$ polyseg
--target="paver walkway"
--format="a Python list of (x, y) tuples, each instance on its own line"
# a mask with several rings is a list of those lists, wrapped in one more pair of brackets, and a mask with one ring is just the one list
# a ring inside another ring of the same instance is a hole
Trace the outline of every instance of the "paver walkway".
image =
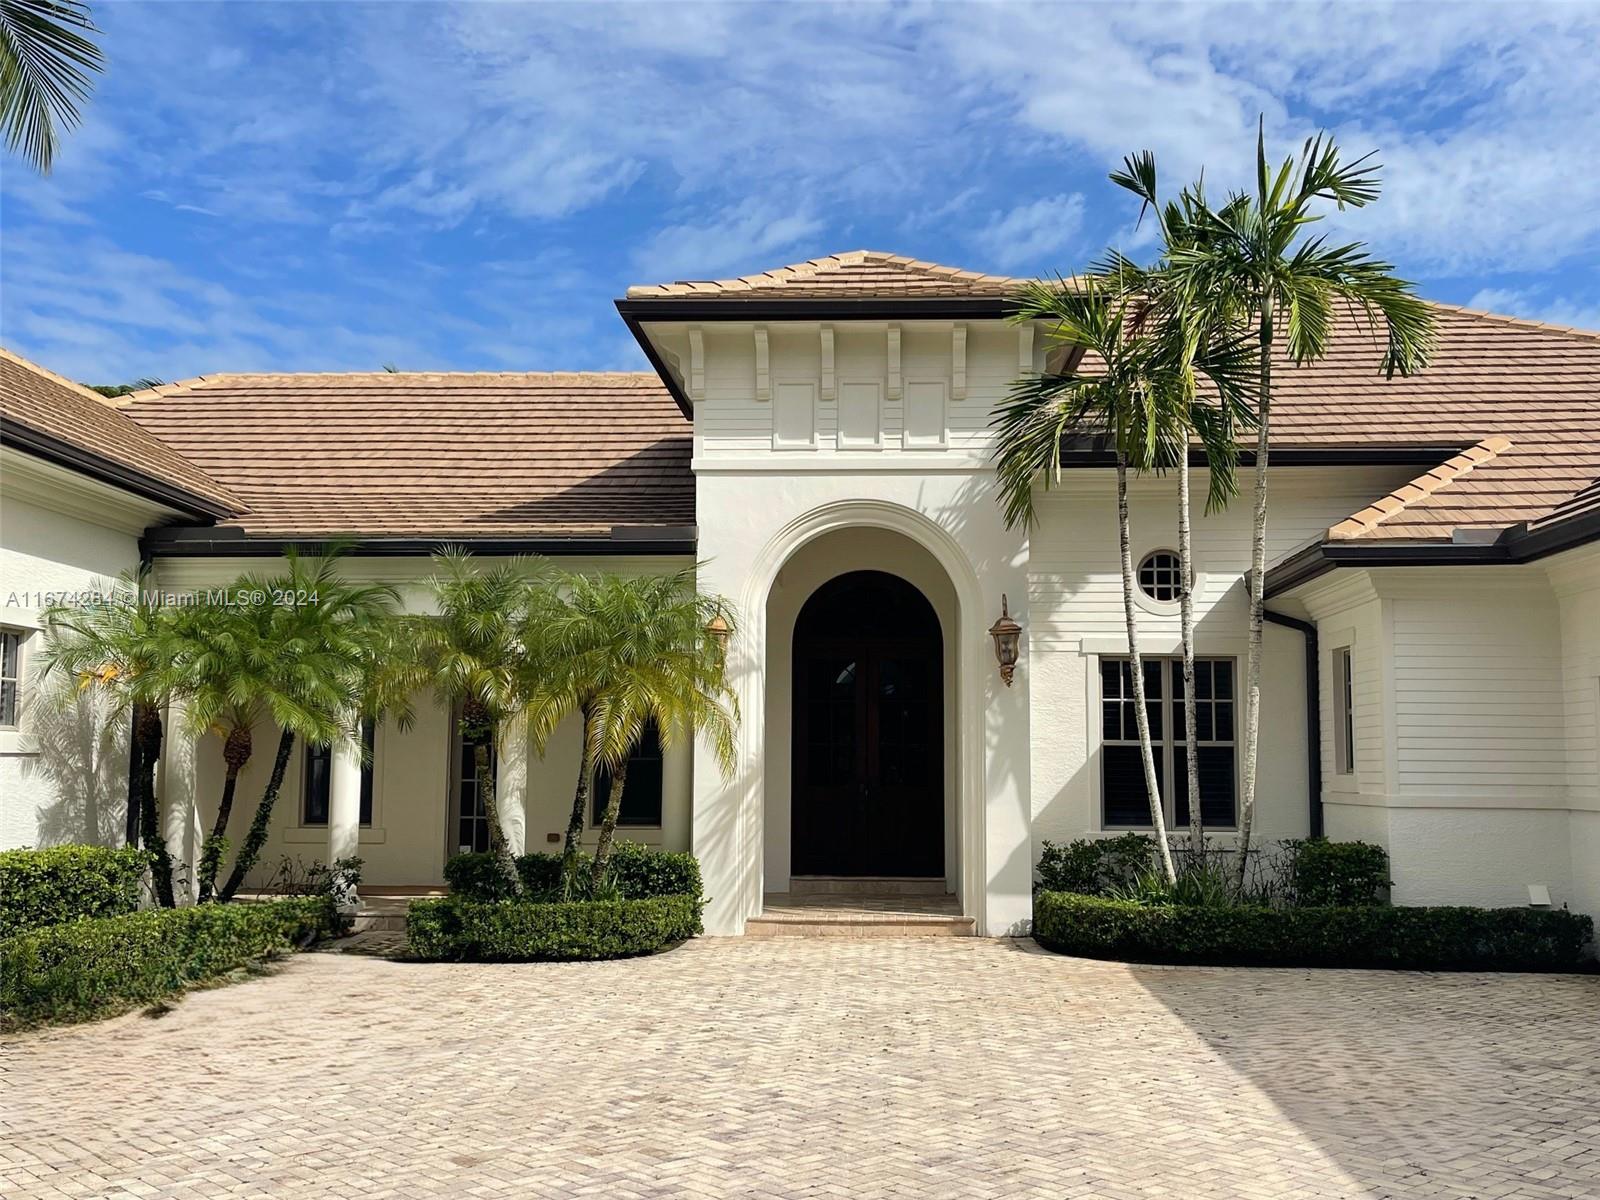
[(1583, 1197), (1600, 1197), (1600, 978), (1136, 968), (1049, 956), (1028, 943), (969, 939), (886, 941), (701, 940), (651, 960), (575, 965), (412, 965), (346, 953), (299, 956), (277, 975), (190, 996), (169, 1013), (17, 1038), (0, 1050), (0, 1194), (9, 1197), (862, 1197)]

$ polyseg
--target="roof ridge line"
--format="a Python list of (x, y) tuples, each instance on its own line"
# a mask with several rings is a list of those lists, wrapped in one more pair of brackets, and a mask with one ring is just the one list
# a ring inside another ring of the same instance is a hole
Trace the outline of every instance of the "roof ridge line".
[[(449, 371), (391, 371), (290, 371), (222, 372), (199, 375), (126, 394), (113, 407), (158, 399), (181, 392), (188, 392), (218, 381), (245, 379), (333, 379), (356, 378), (391, 379), (422, 378), (454, 379), (499, 377), (534, 378), (578, 377), (587, 379), (614, 377), (660, 383), (660, 376), (654, 371), (605, 370), (601, 371), (566, 370), (532, 371), (507, 370)], [(96, 397), (109, 404), (109, 398)]]
[(120, 407), (113, 399), (93, 390), (88, 386), (64, 376), (1, 345), (0, 356), (74, 390), (83, 396), (109, 408), (114, 409)]
[(1381, 524), (1416, 503), (1464, 477), (1477, 467), (1494, 459), (1512, 447), (1512, 440), (1500, 435), (1492, 435), (1408, 482), (1326, 530), (1324, 540), (1337, 541), (1353, 540), (1372, 532)]
[(1536, 329), (1552, 333), (1575, 336), (1588, 340), (1600, 341), (1600, 331), (1539, 321), (1507, 314), (1423, 298), (1423, 302), (1435, 308), (1523, 328)]

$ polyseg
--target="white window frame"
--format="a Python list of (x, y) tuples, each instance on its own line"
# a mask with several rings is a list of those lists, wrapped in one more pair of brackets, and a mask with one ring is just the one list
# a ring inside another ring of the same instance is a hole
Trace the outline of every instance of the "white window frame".
[(1335, 719), (1334, 734), (1334, 766), (1336, 775), (1354, 777), (1356, 762), (1353, 646), (1344, 645), (1333, 648), (1333, 669)]
[[(11, 721), (0, 722), (0, 732), (15, 733), (20, 731), (26, 699), (28, 644), (33, 630), (19, 626), (3, 625), (0, 629), (0, 634), (7, 638), (15, 638), (14, 675), (0, 676), (3, 681), (12, 683), (14, 687), (14, 710)], [(0, 651), (0, 661), (3, 661), (3, 651)]]
[[(1172, 679), (1182, 677), (1182, 655), (1146, 654), (1140, 656), (1145, 664), (1162, 663), (1163, 678), (1161, 713), (1163, 737), (1155, 746), (1164, 781), (1162, 804), (1169, 831), (1175, 826), (1177, 777), (1174, 750), (1185, 743), (1182, 701), (1175, 695)], [(1152, 831), (1154, 826), (1111, 824), (1106, 823), (1103, 753), (1106, 747), (1139, 747), (1138, 737), (1114, 739), (1105, 738), (1104, 703), (1131, 701), (1128, 697), (1106, 697), (1103, 664), (1108, 661), (1127, 662), (1132, 658), (1128, 653), (1103, 653), (1092, 658), (1095, 702), (1092, 716), (1098, 736), (1093, 778), (1095, 782), (1095, 825), (1098, 830), (1115, 833)], [(1233, 690), (1234, 738), (1227, 740), (1201, 740), (1200, 746), (1224, 746), (1233, 749), (1234, 821), (1226, 825), (1205, 825), (1208, 830), (1234, 833), (1237, 829), (1240, 781), (1239, 726), (1243, 702), (1240, 693), (1239, 659), (1235, 654), (1195, 654), (1197, 667), (1201, 662), (1228, 662), (1233, 670)]]

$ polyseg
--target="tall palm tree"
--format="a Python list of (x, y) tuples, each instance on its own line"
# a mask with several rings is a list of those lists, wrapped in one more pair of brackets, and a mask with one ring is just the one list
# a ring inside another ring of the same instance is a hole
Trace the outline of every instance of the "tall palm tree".
[(249, 657), (254, 661), (270, 655), (272, 662), (251, 678), (260, 690), (251, 695), (220, 688), (208, 694), (221, 714), (235, 706), (265, 716), (279, 727), (279, 738), (269, 778), (230, 873), (217, 898), (224, 902), (231, 900), (259, 858), (296, 738), (319, 744), (357, 735), (359, 716), (368, 702), (375, 662), (386, 645), (398, 598), (393, 587), (350, 583), (340, 575), (337, 552), (308, 558), (290, 551), (281, 572), (272, 576), (245, 575), (234, 586), (234, 597), (253, 597), (240, 640), (253, 645)]
[[(1149, 722), (1135, 599), (1128, 498), (1129, 472), (1167, 469), (1185, 460), (1192, 431), (1223, 459), (1232, 436), (1225, 422), (1194, 422), (1193, 372), (1208, 380), (1228, 412), (1237, 407), (1247, 363), (1236, 342), (1193, 345), (1190, 330), (1152, 319), (1149, 303), (1120, 284), (1090, 275), (1075, 281), (1032, 282), (1019, 294), (1018, 321), (1046, 321), (1048, 338), (1074, 351), (1061, 371), (1018, 378), (992, 422), (998, 434), (994, 454), (1007, 526), (1028, 525), (1035, 519), (1034, 488), (1040, 481), (1047, 490), (1059, 477), (1063, 441), (1079, 437), (1107, 438), (1115, 454), (1120, 562), (1136, 726), (1159, 861), (1168, 881), (1175, 879)], [(1084, 351), (1096, 357), (1082, 370)]]
[[(1123, 294), (1143, 306), (1143, 320), (1167, 337), (1181, 374), (1185, 420), (1206, 447), (1209, 484), (1206, 514), (1217, 512), (1236, 496), (1239, 449), (1235, 431), (1254, 424), (1253, 393), (1247, 393), (1245, 378), (1253, 363), (1253, 349), (1245, 336), (1230, 334), (1226, 323), (1211, 323), (1175, 295), (1164, 269), (1176, 249), (1193, 249), (1205, 235), (1196, 219), (1203, 192), (1198, 186), (1164, 206), (1158, 201), (1155, 157), (1149, 151), (1125, 158), (1123, 170), (1111, 173), (1110, 180), (1141, 198), (1138, 226), (1149, 212), (1155, 214), (1163, 246), (1154, 267), (1144, 268), (1114, 250), (1108, 252), (1096, 269)], [(1197, 859), (1206, 853), (1201, 799), (1196, 693), (1190, 460), (1186, 453), (1177, 460), (1180, 637), (1185, 747), (1185, 778), (1190, 850)], [(1235, 363), (1231, 374), (1239, 381), (1231, 395), (1202, 390), (1193, 360), (1200, 345), (1223, 348), (1250, 361)]]
[(1247, 870), (1257, 781), (1273, 357), (1280, 328), (1295, 366), (1324, 357), (1336, 315), (1342, 310), (1383, 338), (1379, 367), (1390, 377), (1420, 371), (1430, 359), (1435, 339), (1433, 313), (1389, 263), (1373, 258), (1361, 242), (1332, 244), (1326, 235), (1307, 236), (1305, 228), (1322, 218), (1321, 205), (1360, 209), (1379, 198), (1379, 167), (1370, 154), (1346, 165), (1334, 140), (1319, 134), (1273, 170), (1264, 147), (1264, 119), (1258, 126), (1256, 191), (1233, 193), (1221, 207), (1212, 207), (1197, 186), (1184, 191), (1191, 240), (1170, 249), (1163, 273), (1176, 302), (1192, 312), (1201, 326), (1230, 326), (1253, 331), (1257, 342), (1257, 419), (1245, 703), (1245, 721), (1236, 878), (1241, 887)]
[(104, 70), (101, 50), (85, 35), (99, 32), (91, 22), (87, 5), (77, 0), (0, 0), (0, 124), (4, 125), (7, 149), (25, 156), (41, 174), (50, 174), (59, 144), (59, 129), (74, 127), (79, 121), (79, 105), (88, 98), (92, 85), (89, 73)]
[(611, 783), (591, 871), (591, 889), (605, 879), (627, 781), (630, 757), (650, 724), (656, 727), (664, 751), (700, 733), (707, 738), (724, 773), (732, 772), (738, 705), (727, 679), (724, 641), (707, 630), (717, 616), (731, 632), (725, 604), (696, 592), (692, 571), (627, 578), (611, 575), (574, 575), (563, 581), (564, 605), (549, 616), (546, 632), (552, 652), (548, 661), (563, 664), (534, 688), (530, 727), (541, 747), (564, 717), (577, 710), (584, 716), (580, 774), (566, 850), (569, 861), (576, 853), (594, 767), (602, 764), (610, 770)]
[(463, 740), (473, 744), (480, 805), (488, 823), (489, 848), (511, 887), (517, 888), (517, 877), (501, 822), (490, 749), (518, 727), (527, 708), (526, 683), (534, 650), (525, 639), (532, 625), (530, 616), (543, 602), (539, 581), (544, 566), (524, 556), (480, 567), (464, 549), (448, 549), (434, 557), (435, 574), (427, 581), (438, 610), (436, 616), (411, 622), (416, 638), (415, 659), (442, 704), (458, 709)]
[(40, 658), (42, 679), (55, 674), (75, 681), (77, 694), (93, 691), (110, 699), (110, 716), (130, 719), (130, 786), (126, 827), (129, 844), (139, 841), (152, 857), (152, 880), (158, 904), (174, 907), (172, 860), (157, 815), (155, 777), (164, 735), (162, 709), (175, 697), (176, 687), (167, 667), (177, 649), (172, 627), (173, 610), (153, 602), (148, 569), (126, 575), (88, 605), (55, 605), (40, 613), (44, 636)]

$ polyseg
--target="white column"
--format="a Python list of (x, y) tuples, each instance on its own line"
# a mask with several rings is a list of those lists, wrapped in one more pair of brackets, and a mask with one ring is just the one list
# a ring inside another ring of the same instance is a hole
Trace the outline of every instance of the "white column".
[(527, 799), (528, 795), (528, 734), (526, 722), (514, 722), (498, 749), (495, 783), (501, 829), (511, 854), (518, 857), (526, 852)]
[(197, 832), (199, 817), (197, 801), (197, 763), (199, 738), (185, 729), (181, 707), (173, 704), (164, 716), (164, 739), (156, 781), (158, 818), (172, 863), (174, 897), (179, 904), (194, 903), (198, 894), (197, 861), (201, 840)]
[[(330, 868), (338, 859), (356, 856), (359, 852), (360, 797), (362, 777), (361, 749), (358, 740), (347, 736), (333, 743), (330, 757), (328, 832), (329, 837), (328, 862)], [(353, 890), (339, 900), (341, 909), (354, 910), (356, 897)]]

